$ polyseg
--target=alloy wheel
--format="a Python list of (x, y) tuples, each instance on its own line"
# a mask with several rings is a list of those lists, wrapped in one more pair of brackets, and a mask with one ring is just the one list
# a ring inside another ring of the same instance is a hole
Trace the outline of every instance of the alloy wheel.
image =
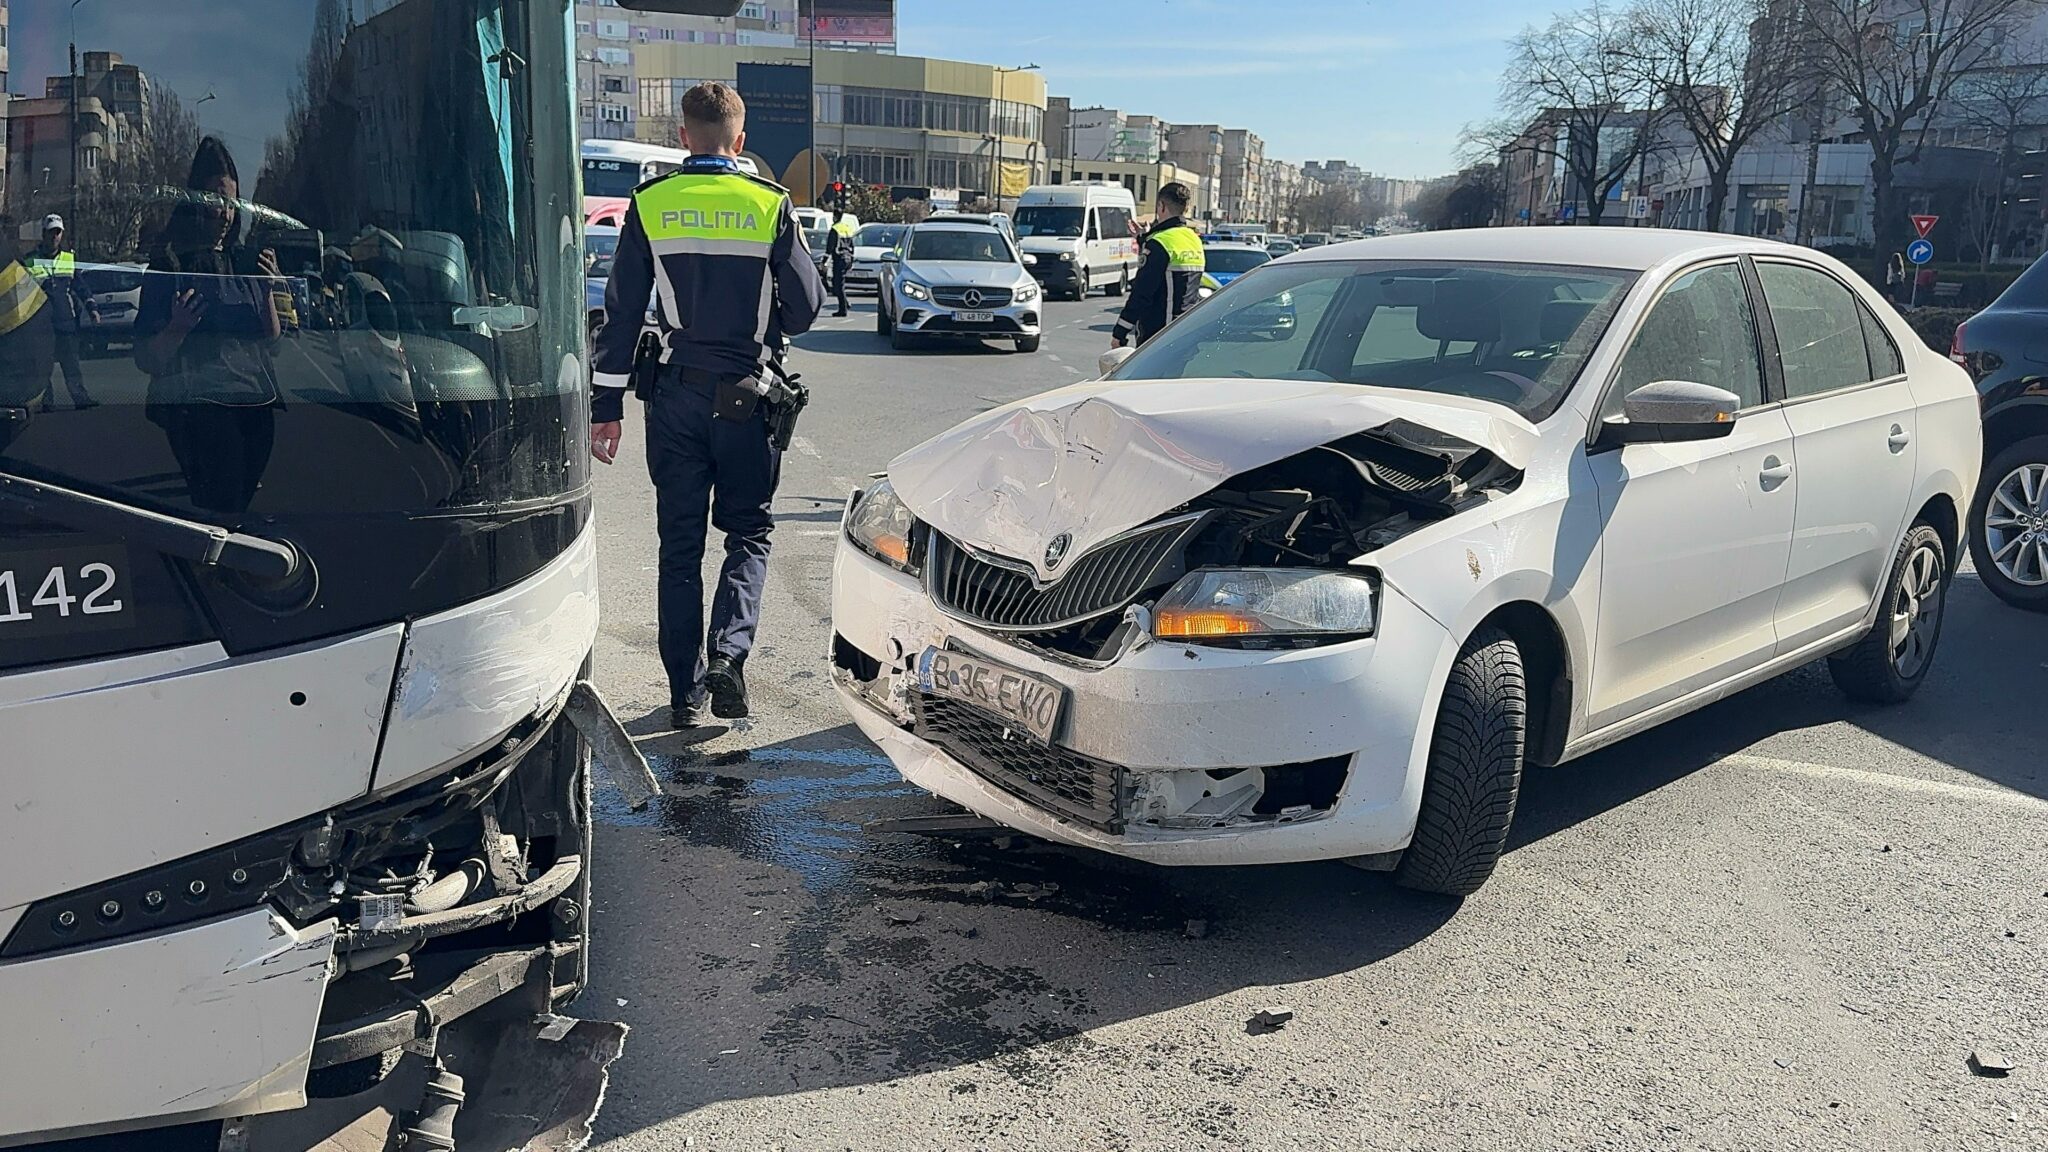
[(1944, 574), (1938, 550), (1922, 545), (1906, 558), (1891, 608), (1890, 625), (1890, 646), (1894, 667), (1900, 677), (1911, 680), (1922, 672), (1931, 656), (1942, 613), (1941, 582)]
[(2048, 463), (2029, 462), (2014, 469), (1996, 484), (1984, 513), (1985, 542), (1994, 563), (2003, 577), (2025, 587), (2048, 586)]

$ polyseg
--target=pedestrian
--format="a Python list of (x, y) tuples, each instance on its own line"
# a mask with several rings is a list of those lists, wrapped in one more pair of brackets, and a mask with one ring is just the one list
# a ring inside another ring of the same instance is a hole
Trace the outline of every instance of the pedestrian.
[(1199, 286), (1205, 271), (1205, 255), (1200, 235), (1184, 218), (1192, 198), (1184, 183), (1169, 182), (1160, 187), (1155, 202), (1155, 222), (1145, 235), (1143, 261), (1113, 331), (1112, 345), (1119, 348), (1130, 342), (1142, 344), (1199, 301)]
[[(28, 272), (36, 278), (50, 302), (54, 359), (76, 410), (97, 406), (86, 390), (80, 359), (80, 319), (88, 316), (95, 324), (99, 318), (91, 296), (77, 274), (75, 254), (64, 247), (65, 223), (59, 214), (50, 214), (44, 219), (41, 242), (25, 262)], [(47, 412), (51, 403), (45, 398), (42, 407)]]
[[(54, 339), (48, 297), (24, 262), (26, 256), (19, 251), (15, 218), (0, 214), (0, 409), (25, 409), (48, 390), (50, 380)], [(27, 425), (26, 414), (0, 418), (0, 450)]]
[[(704, 726), (706, 711), (725, 720), (750, 714), (743, 671), (758, 625), (773, 523), (770, 511), (782, 457), (771, 439), (763, 402), (748, 386), (779, 367), (788, 337), (808, 331), (823, 308), (823, 289), (786, 190), (737, 167), (745, 138), (745, 104), (729, 86), (709, 81), (692, 87), (681, 100), (681, 140), (691, 155), (680, 169), (637, 187), (624, 217), (606, 292), (604, 321), (594, 339), (591, 451), (601, 463), (613, 462), (621, 439), (625, 388), (631, 384), (646, 406), (648, 468), (654, 485), (660, 551), (657, 607), (660, 652), (667, 675), (673, 724), (680, 729)], [(709, 525), (725, 534), (725, 551), (706, 629), (702, 564), (709, 509)], [(637, 355), (649, 300), (658, 298), (656, 334)]]
[(846, 290), (846, 278), (854, 259), (855, 249), (855, 229), (853, 221), (845, 217), (843, 207), (835, 207), (829, 235), (832, 287), (838, 306), (837, 317), (846, 317), (851, 313)]

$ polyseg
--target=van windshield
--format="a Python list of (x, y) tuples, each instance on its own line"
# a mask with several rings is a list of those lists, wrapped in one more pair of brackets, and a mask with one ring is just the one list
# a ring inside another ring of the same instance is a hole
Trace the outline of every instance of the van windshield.
[(1021, 238), (1038, 237), (1080, 238), (1083, 232), (1085, 212), (1080, 206), (1059, 206), (1042, 205), (1021, 207), (1014, 218), (1015, 232)]

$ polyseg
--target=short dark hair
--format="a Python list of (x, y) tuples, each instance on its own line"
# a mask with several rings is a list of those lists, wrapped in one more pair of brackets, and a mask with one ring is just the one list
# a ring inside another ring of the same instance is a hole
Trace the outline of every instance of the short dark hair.
[(1177, 181), (1162, 184), (1157, 194), (1158, 200), (1184, 210), (1190, 205), (1192, 197), (1186, 185)]
[[(701, 141), (701, 145), (730, 147), (745, 128), (746, 107), (740, 95), (727, 85), (716, 82), (702, 82), (690, 88), (681, 98), (680, 109), (686, 127), (694, 141)], [(693, 151), (705, 151), (705, 147), (693, 147)]]

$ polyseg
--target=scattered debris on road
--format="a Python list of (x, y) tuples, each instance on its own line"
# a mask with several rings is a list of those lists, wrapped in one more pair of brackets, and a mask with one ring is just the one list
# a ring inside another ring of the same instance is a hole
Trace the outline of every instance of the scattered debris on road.
[(887, 916), (892, 923), (899, 925), (909, 925), (918, 923), (922, 918), (922, 913), (914, 910), (898, 910), (888, 912)]
[(1968, 1058), (1969, 1067), (1975, 1075), (1988, 1078), (2005, 1078), (2015, 1069), (2014, 1063), (2003, 1054), (1991, 1050), (1979, 1049), (1971, 1053)]
[(1190, 939), (1201, 939), (1207, 936), (1208, 930), (1208, 921), (1201, 919), (1191, 919), (1185, 922), (1184, 935)]
[(1258, 1035), (1276, 1031), (1292, 1020), (1295, 1014), (1291, 1007), (1283, 1005), (1264, 1007), (1247, 1021), (1246, 1029), (1249, 1034)]

